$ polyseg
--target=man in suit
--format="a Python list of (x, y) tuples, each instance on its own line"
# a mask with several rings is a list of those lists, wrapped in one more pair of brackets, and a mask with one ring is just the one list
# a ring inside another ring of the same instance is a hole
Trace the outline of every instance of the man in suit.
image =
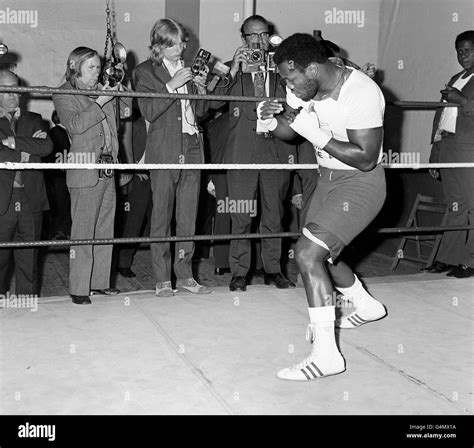
[[(437, 110), (433, 123), (432, 138), (433, 145), (430, 157), (430, 163), (474, 163), (474, 30), (469, 30), (459, 34), (455, 40), (455, 47), (458, 60), (463, 70), (452, 77), (446, 87), (441, 91), (443, 100), (452, 103), (457, 103), (459, 107), (449, 107)], [(439, 170), (430, 170), (431, 175), (435, 178), (441, 177), (444, 195), (449, 208), (446, 226), (474, 225), (474, 168), (446, 168)], [(474, 230), (467, 231), (449, 231), (444, 233), (434, 264), (426, 269), (429, 272), (447, 272), (448, 277), (467, 278), (474, 275)]]
[[(62, 170), (46, 170), (45, 175), (46, 186), (51, 207), (51, 214), (52, 216), (50, 234), (53, 239), (67, 239), (70, 234), (71, 223), (70, 212), (70, 198), (66, 183), (66, 172), (63, 168)], [(60, 123), (57, 111), (54, 110), (52, 114), (51, 119), (54, 125), (49, 134), (54, 146), (53, 152), (42, 160), (46, 163), (67, 162), (67, 154), (70, 148), (70, 139), (66, 130)]]
[[(16, 171), (0, 170), (0, 241), (30, 241), (39, 240), (41, 235), (43, 212), (49, 208), (42, 171), (35, 170), (22, 170)], [(15, 93), (2, 93), (0, 95), (0, 162), (40, 162), (42, 157), (50, 153), (54, 147), (43, 127), (41, 115), (23, 110), (19, 107), (19, 95)], [(38, 250), (31, 248), (19, 248), (15, 249), (0, 249), (0, 294), (4, 294), (9, 290), (10, 280), (8, 276), (12, 252), (15, 263), (16, 294), (38, 294), (37, 263)], [(13, 72), (6, 70), (0, 70), (0, 85), (11, 86), (18, 86), (18, 78)]]
[[(260, 232), (270, 234), (282, 231), (281, 221), (284, 214), (284, 201), (288, 192), (290, 181), (290, 172), (286, 170), (228, 170), (229, 204), (248, 204), (248, 210), (236, 209), (237, 212), (231, 212), (232, 234), (245, 234), (251, 231), (252, 218), (255, 217), (257, 193), (260, 199)], [(229, 131), (225, 163), (296, 163), (296, 147), (276, 139), (269, 133), (257, 128), (256, 103), (246, 102), (229, 102)], [(263, 16), (254, 15), (247, 18), (243, 23), (241, 31), (243, 45), (236, 50), (229, 74), (230, 83), (224, 93), (230, 95), (283, 97), (285, 92), (280, 84), (279, 76), (274, 71), (263, 71), (261, 66), (252, 73), (245, 71), (247, 60), (246, 54), (253, 45), (258, 44), (263, 51), (269, 49), (269, 25)], [(230, 291), (246, 290), (246, 279), (251, 263), (251, 240), (236, 239), (231, 241), (230, 250), (230, 264), (232, 279), (229, 287)], [(282, 243), (280, 238), (262, 239), (262, 259), (265, 272), (264, 280), (266, 284), (274, 283), (277, 288), (287, 288), (292, 284), (282, 275), (280, 263)]]
[[(224, 162), (224, 157), (227, 145), (227, 139), (229, 132), (229, 120), (228, 111), (226, 111), (212, 120), (211, 120), (207, 127), (206, 140), (206, 146), (208, 151), (210, 163), (219, 164)], [(227, 172), (212, 170), (209, 177), (215, 188), (215, 206), (213, 234), (217, 235), (222, 234), (229, 234), (231, 230), (231, 219), (230, 214), (220, 206), (225, 203), (225, 199), (228, 195)], [(221, 275), (229, 271), (229, 257), (230, 241), (213, 241), (213, 255), (215, 266), (215, 274)]]
[[(150, 124), (148, 130), (145, 153), (145, 163), (191, 163), (204, 163), (204, 156), (202, 138), (196, 119), (204, 114), (205, 102), (173, 99), (139, 98), (138, 102), (141, 114)], [(165, 93), (188, 93), (188, 88), (195, 86), (199, 94), (205, 94), (204, 77), (200, 75), (193, 77), (190, 67), (184, 67), (182, 56), (188, 41), (188, 34), (181, 24), (170, 18), (164, 18), (156, 22), (150, 34), (151, 42), (151, 58), (136, 67), (134, 74), (136, 90), (140, 92)], [(183, 236), (194, 235), (198, 205), (200, 181), (200, 170), (154, 170), (150, 172), (153, 195), (153, 209), (150, 236), (170, 236), (174, 206), (176, 202), (176, 235)], [(194, 242), (177, 242), (175, 249), (174, 270), (177, 280), (175, 288), (197, 294), (207, 294), (212, 292), (209, 288), (199, 284), (193, 277), (191, 264), (194, 251)], [(171, 258), (170, 243), (151, 243), (151, 250), (153, 271), (156, 281), (155, 294), (160, 297), (174, 296), (171, 281)]]
[[(151, 217), (153, 203), (150, 179), (150, 175), (148, 171), (134, 171), (128, 196), (127, 205), (125, 208), (125, 222), (122, 237), (127, 238), (140, 236), (144, 226), (145, 221)], [(132, 150), (135, 163), (143, 163), (146, 143), (146, 123), (142, 116), (133, 121), (132, 128)], [(121, 245), (120, 250), (117, 270), (122, 276), (130, 278), (137, 276), (131, 268), (134, 254), (137, 248), (137, 244), (130, 245)]]

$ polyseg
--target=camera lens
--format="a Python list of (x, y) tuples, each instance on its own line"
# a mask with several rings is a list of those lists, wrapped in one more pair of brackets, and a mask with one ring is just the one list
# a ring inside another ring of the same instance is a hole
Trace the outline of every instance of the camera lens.
[(196, 62), (191, 67), (191, 71), (194, 75), (198, 75), (201, 69), (201, 64)]
[(260, 51), (256, 51), (252, 53), (251, 58), (252, 62), (260, 62), (262, 59), (262, 55)]

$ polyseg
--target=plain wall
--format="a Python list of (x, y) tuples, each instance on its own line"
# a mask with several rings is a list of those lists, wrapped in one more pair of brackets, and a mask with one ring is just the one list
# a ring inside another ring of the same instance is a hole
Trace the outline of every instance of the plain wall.
[[(14, 0), (8, 1), (0, 0), (0, 11), (15, 10), (30, 10), (37, 11), (38, 17), (37, 27), (33, 27), (29, 24), (0, 24), (0, 38), (9, 48), (8, 58), (18, 56), (17, 74), (30, 86), (59, 86), (65, 72), (67, 56), (76, 47), (82, 45), (96, 49), (101, 56), (104, 51), (106, 28), (105, 0)], [(150, 30), (155, 21), (165, 15), (165, 0), (114, 0), (109, 3), (115, 6), (115, 21), (118, 40), (123, 43), (129, 52), (128, 61), (131, 68), (138, 62), (142, 62), (148, 56), (149, 34)], [(51, 98), (33, 99), (29, 104), (29, 109), (42, 114), (44, 119), (49, 120), (53, 108)], [(5, 62), (6, 58), (1, 58), (0, 63)]]
[[(440, 101), (440, 91), (453, 75), (462, 70), (457, 61), (454, 43), (456, 36), (463, 31), (474, 28), (474, 2), (470, 0), (380, 0), (378, 67), (380, 67), (379, 80), (387, 101), (398, 100)], [(431, 148), (430, 139), (435, 109), (426, 110), (418, 109), (403, 109), (396, 107), (387, 107), (385, 117), (385, 132), (386, 136), (384, 150), (400, 151), (406, 155), (406, 161), (427, 163)], [(386, 170), (389, 188), (386, 205), (379, 218), (381, 226), (405, 226), (417, 194), (432, 196), (444, 201), (441, 183), (431, 178), (426, 170), (393, 170)], [(397, 238), (385, 240), (384, 247), (386, 252), (394, 254)]]
[[(380, 13), (378, 65), (381, 70), (381, 85), (388, 99), (430, 101), (440, 101), (440, 91), (452, 76), (461, 70), (456, 58), (454, 43), (455, 37), (463, 31), (474, 28), (474, 2), (470, 0), (381, 0)], [(421, 162), (428, 162), (432, 121), (434, 116), (434, 110), (395, 110), (387, 109), (386, 124), (393, 134), (385, 149), (399, 150), (421, 154)]]

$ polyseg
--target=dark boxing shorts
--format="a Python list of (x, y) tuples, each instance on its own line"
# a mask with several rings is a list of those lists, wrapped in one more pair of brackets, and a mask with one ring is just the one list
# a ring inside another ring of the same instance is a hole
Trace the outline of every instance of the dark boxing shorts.
[(377, 165), (371, 172), (364, 172), (357, 170), (337, 170), (319, 167), (320, 174), (315, 192), (312, 198), (304, 227), (312, 236), (325, 243), (329, 250), (333, 262), (347, 245), (370, 224), (380, 211), (385, 200), (386, 192), (385, 173), (381, 165)]

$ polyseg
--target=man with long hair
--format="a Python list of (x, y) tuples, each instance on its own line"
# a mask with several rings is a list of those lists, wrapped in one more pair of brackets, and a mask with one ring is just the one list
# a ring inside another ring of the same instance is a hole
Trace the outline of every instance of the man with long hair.
[[(142, 115), (148, 123), (148, 130), (144, 159), (145, 163), (204, 163), (203, 140), (197, 121), (198, 116), (203, 115), (205, 106), (204, 101), (195, 101), (175, 99), (139, 98), (138, 103)], [(137, 92), (170, 93), (192, 93), (191, 88), (201, 95), (206, 93), (204, 75), (193, 76), (190, 68), (185, 66), (182, 57), (188, 41), (188, 34), (181, 24), (169, 17), (156, 21), (150, 33), (150, 58), (136, 67), (134, 74), (135, 87)], [(150, 236), (170, 236), (173, 211), (176, 203), (176, 236), (194, 235), (196, 222), (200, 184), (200, 170), (152, 170), (150, 174), (153, 197), (153, 207), (150, 231)], [(197, 294), (208, 294), (212, 290), (194, 280), (192, 270), (192, 259), (194, 251), (194, 241), (177, 242), (175, 248), (174, 270), (177, 280), (175, 288)], [(170, 243), (151, 243), (152, 268), (156, 283), (156, 295), (162, 297), (173, 296)]]

